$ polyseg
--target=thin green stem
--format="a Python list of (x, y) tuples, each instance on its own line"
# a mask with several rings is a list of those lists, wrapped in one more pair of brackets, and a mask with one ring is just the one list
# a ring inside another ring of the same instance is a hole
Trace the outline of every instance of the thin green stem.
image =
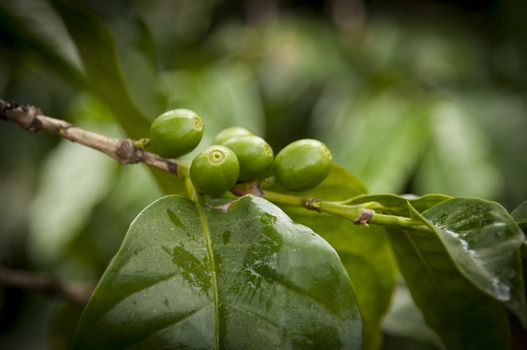
[(352, 205), (344, 204), (344, 202), (335, 202), (322, 200), (310, 197), (297, 196), (264, 190), (263, 197), (274, 203), (290, 205), (299, 207), (303, 207), (310, 210), (314, 210), (319, 212), (337, 216), (350, 220), (357, 224), (373, 224), (383, 226), (405, 228), (416, 230), (429, 231), (428, 227), (420, 222), (406, 217), (376, 213), (374, 209), (380, 209), (384, 207), (378, 202), (368, 202)]
[(310, 198), (304, 197), (295, 196), (281, 193), (269, 191), (266, 190), (261, 192), (263, 192), (263, 197), (267, 199), (272, 202), (282, 204), (287, 204), (295, 206), (305, 206), (306, 201), (310, 200)]
[(374, 224), (391, 227), (397, 227), (406, 228), (414, 230), (425, 231), (430, 231), (429, 227), (418, 221), (414, 220), (410, 218), (392, 215), (381, 214), (375, 213), (373, 217), (369, 221), (369, 223)]
[[(361, 205), (343, 205), (339, 203), (335, 202), (325, 201), (320, 201), (316, 204), (316, 208), (321, 212), (330, 214), (342, 217), (350, 220), (356, 223), (360, 221), (364, 221), (365, 216), (371, 217), (374, 212), (370, 209)], [(360, 223), (366, 223), (365, 221)]]

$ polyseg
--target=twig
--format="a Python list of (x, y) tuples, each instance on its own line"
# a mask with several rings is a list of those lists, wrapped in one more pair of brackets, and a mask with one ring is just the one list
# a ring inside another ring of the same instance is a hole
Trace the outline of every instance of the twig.
[(178, 169), (178, 164), (175, 160), (162, 158), (155, 154), (146, 151), (142, 148), (137, 146), (133, 140), (127, 138), (121, 139), (106, 136), (77, 127), (65, 121), (53, 118), (43, 115), (39, 108), (31, 105), (22, 105), (17, 103), (9, 102), (0, 99), (0, 119), (13, 122), (17, 124), (24, 129), (33, 132), (42, 130), (80, 144), (90, 147), (106, 154), (123, 164), (143, 163), (148, 165), (176, 175), (181, 175)]
[[(166, 159), (144, 150), (141, 141), (113, 138), (90, 131), (82, 129), (64, 121), (43, 115), (38, 107), (7, 102), (0, 99), (0, 119), (10, 121), (31, 132), (42, 130), (103, 152), (123, 164), (144, 163), (181, 177), (185, 178), (185, 167), (181, 164), (172, 159)], [(374, 202), (351, 206), (341, 202), (334, 202), (310, 198), (299, 197), (265, 190), (256, 182), (239, 184), (230, 191), (237, 196), (251, 194), (263, 197), (275, 203), (293, 205), (324, 213), (342, 217), (352, 221), (356, 224), (363, 225), (374, 224), (428, 231), (427, 227), (420, 222), (410, 218), (376, 213), (375, 209), (379, 209), (379, 204)], [(190, 182), (186, 181), (190, 194), (194, 191)]]
[(46, 294), (62, 298), (82, 308), (85, 306), (93, 290), (93, 286), (87, 283), (75, 282), (69, 282), (61, 281), (50, 276), (42, 273), (23, 270), (11, 269), (0, 267), (0, 285), (34, 290), (42, 292)]

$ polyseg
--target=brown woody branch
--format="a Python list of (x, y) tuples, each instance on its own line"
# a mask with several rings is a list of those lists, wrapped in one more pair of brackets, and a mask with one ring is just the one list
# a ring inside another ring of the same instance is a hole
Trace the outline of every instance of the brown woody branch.
[(142, 147), (138, 147), (135, 141), (127, 138), (122, 139), (106, 136), (77, 127), (63, 120), (53, 118), (43, 115), (39, 108), (31, 105), (24, 105), (12, 102), (7, 102), (0, 99), (0, 119), (16, 123), (22, 128), (31, 132), (42, 130), (80, 144), (84, 145), (102, 152), (115, 159), (122, 164), (126, 164), (143, 163), (148, 165), (179, 176), (178, 165), (175, 160), (163, 158), (155, 154), (145, 151)]
[(43, 273), (23, 270), (11, 269), (0, 267), (0, 285), (19, 288), (35, 290), (46, 294), (64, 299), (82, 308), (86, 305), (93, 290), (93, 285), (85, 283), (68, 281), (70, 282), (61, 281)]

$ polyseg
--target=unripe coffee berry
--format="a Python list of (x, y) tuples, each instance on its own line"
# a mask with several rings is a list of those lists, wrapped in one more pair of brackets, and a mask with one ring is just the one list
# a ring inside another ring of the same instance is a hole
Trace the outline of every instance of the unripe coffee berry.
[(239, 165), (238, 160), (234, 152), (225, 146), (217, 145), (213, 145), (197, 155), (192, 161), (190, 168), (190, 178), (194, 186), (199, 192), (215, 197), (219, 196), (234, 186), (238, 178), (239, 172)]
[(242, 127), (231, 127), (224, 129), (217, 134), (214, 140), (214, 144), (222, 144), (230, 139), (231, 139), (244, 136), (254, 135), (247, 129)]
[(164, 113), (159, 116), (152, 122), (150, 130), (150, 142), (148, 148), (151, 151), (165, 158), (177, 158), (193, 150), (199, 143), (203, 135), (204, 128), (202, 120), (195, 112), (185, 109), (175, 109)]
[(279, 152), (274, 161), (274, 173), (277, 179), (279, 185), (288, 190), (295, 191), (303, 191), (314, 187), (321, 183), (327, 176), (331, 170), (332, 166), (332, 157), (330, 152), (326, 145), (317, 140), (311, 139), (303, 139), (291, 143)]
[(264, 177), (268, 174), (273, 164), (273, 151), (269, 144), (262, 138), (254, 135), (250, 135), (230, 139), (224, 142), (223, 145), (231, 149), (236, 155), (238, 159), (240, 168), (239, 179), (241, 181), (248, 181)]

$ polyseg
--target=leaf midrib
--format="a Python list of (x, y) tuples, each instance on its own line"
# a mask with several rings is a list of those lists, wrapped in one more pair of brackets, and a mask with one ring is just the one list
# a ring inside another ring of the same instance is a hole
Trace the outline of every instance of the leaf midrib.
[(174, 320), (172, 320), (161, 328), (150, 334), (132, 343), (126, 345), (126, 348), (130, 348), (155, 336), (167, 329), (171, 327), (173, 327), (185, 321), (194, 316), (212, 304), (209, 303), (189, 312), (178, 318)]
[(215, 324), (214, 349), (219, 349), (219, 337), (220, 333), (219, 326), (219, 292), (216, 267), (209, 227), (208, 220), (203, 209), (203, 204), (201, 199), (198, 194), (197, 197), (194, 201), (196, 205), (198, 212), (200, 220), (201, 225), (207, 246), (207, 252), (211, 269), (212, 278), (213, 298), (214, 305), (215, 309)]

